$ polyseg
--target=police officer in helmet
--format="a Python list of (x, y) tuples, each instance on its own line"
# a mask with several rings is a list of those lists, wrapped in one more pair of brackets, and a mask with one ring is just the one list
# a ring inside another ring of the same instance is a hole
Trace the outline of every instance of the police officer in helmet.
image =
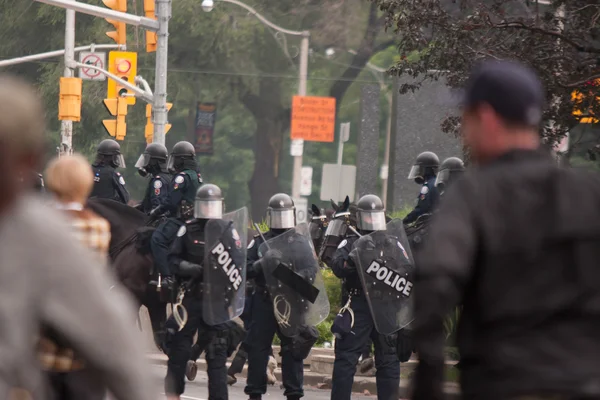
[[(342, 305), (347, 305), (350, 299), (349, 307), (353, 313), (354, 324), (350, 333), (332, 326), (332, 330), (336, 335), (334, 371), (333, 369), (331, 400), (351, 400), (353, 380), (359, 358), (370, 338), (375, 346), (375, 364), (377, 371), (377, 377), (378, 399), (398, 399), (398, 390), (400, 378), (400, 364), (394, 348), (384, 335), (379, 334), (375, 328), (369, 307), (357, 270), (358, 264), (350, 255), (358, 236), (349, 236), (339, 244), (331, 263), (332, 271), (338, 278), (342, 279), (343, 289)], [(378, 196), (370, 194), (361, 197), (357, 203), (357, 224), (358, 232), (362, 235), (367, 235), (373, 231), (386, 231), (386, 217), (383, 203)]]
[(136, 208), (145, 213), (150, 214), (155, 209), (166, 204), (169, 185), (171, 181), (171, 176), (168, 172), (167, 167), (168, 150), (165, 146), (157, 143), (152, 143), (147, 146), (144, 152), (139, 158), (135, 165), (140, 175), (144, 177), (149, 176), (150, 178), (143, 200)]
[(170, 246), (178, 230), (183, 224), (185, 220), (192, 218), (194, 211), (194, 203), (197, 189), (201, 186), (202, 180), (196, 159), (195, 148), (191, 143), (184, 141), (175, 144), (167, 161), (167, 169), (175, 175), (170, 183), (166, 199), (163, 204), (151, 211), (150, 216), (157, 217), (164, 214), (169, 216), (168, 220), (158, 226), (151, 239), (151, 245), (156, 267), (164, 279), (171, 275), (167, 259)]
[(119, 143), (111, 139), (105, 139), (98, 145), (96, 161), (91, 165), (94, 172), (94, 186), (89, 198), (103, 198), (117, 201), (127, 205), (130, 196), (128, 191), (125, 186), (125, 181), (122, 175), (115, 170), (118, 168), (125, 168), (125, 161), (120, 151), (120, 147)]
[(168, 257), (169, 265), (179, 284), (185, 285), (186, 291), (182, 304), (188, 312), (188, 319), (182, 329), (175, 333), (168, 351), (168, 368), (165, 380), (165, 392), (169, 399), (178, 399), (184, 393), (186, 366), (191, 355), (194, 336), (198, 330), (199, 336), (211, 335), (212, 339), (206, 350), (207, 371), (209, 382), (208, 386), (209, 394), (208, 398), (212, 400), (224, 400), (228, 399), (227, 384), (227, 372), (226, 363), (228, 355), (227, 333), (225, 325), (208, 326), (203, 319), (202, 284), (205, 244), (205, 228), (208, 221), (212, 219), (222, 219), (223, 209), (223, 198), (221, 190), (217, 185), (207, 184), (199, 188), (196, 193), (193, 208), (193, 218), (185, 222), (179, 229)]
[(422, 186), (418, 198), (417, 206), (403, 220), (406, 225), (417, 220), (422, 215), (431, 213), (436, 205), (439, 198), (439, 193), (435, 186), (436, 175), (439, 167), (439, 159), (437, 155), (432, 152), (427, 151), (418, 155), (417, 159), (408, 176), (408, 179), (413, 179), (418, 184)]
[[(281, 334), (275, 318), (271, 299), (266, 287), (266, 283), (262, 264), (264, 260), (258, 251), (264, 239), (258, 234), (248, 246), (247, 261), (247, 279), (255, 279), (255, 288), (252, 298), (252, 322), (245, 341), (242, 345), (248, 352), (248, 373), (245, 393), (253, 400), (261, 399), (267, 389), (267, 377), (265, 373), (269, 358), (269, 354), (274, 334), (277, 333), (281, 341), (281, 348), (284, 394), (288, 400), (297, 400), (303, 396), (303, 361), (292, 357), (292, 339)], [(275, 238), (296, 226), (295, 206), (291, 197), (283, 193), (273, 195), (268, 203), (267, 216), (268, 231), (263, 234), (265, 240)]]
[(447, 188), (451, 183), (457, 179), (464, 173), (465, 169), (463, 160), (457, 157), (451, 157), (444, 160), (441, 165), (436, 179), (435, 185), (438, 189), (440, 193), (440, 196), (442, 196)]

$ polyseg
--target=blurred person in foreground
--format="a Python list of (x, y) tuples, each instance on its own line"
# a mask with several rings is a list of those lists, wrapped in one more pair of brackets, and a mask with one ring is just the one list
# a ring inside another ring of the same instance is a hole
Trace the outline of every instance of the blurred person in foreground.
[(43, 107), (40, 99), (31, 86), (16, 78), (0, 74), (0, 167), (11, 172), (0, 176), (0, 184), (12, 189), (4, 191), (0, 197), (0, 324), (0, 398), (8, 398), (13, 388), (27, 391), (35, 400), (51, 398), (32, 345), (42, 327), (51, 329), (64, 339), (96, 374), (96, 378), (111, 391), (118, 400), (146, 400), (156, 398), (150, 374), (144, 367), (144, 352), (136, 331), (132, 326), (136, 314), (130, 300), (118, 286), (109, 292), (107, 288), (114, 283), (89, 251), (74, 240), (62, 214), (43, 205), (40, 200), (26, 194), (30, 189), (30, 182), (20, 181), (20, 177), (37, 167), (40, 159), (45, 128)]
[[(94, 252), (98, 257), (97, 261), (104, 265), (108, 259), (108, 251), (110, 240), (110, 226), (108, 222), (91, 211), (86, 209), (84, 205), (94, 184), (94, 174), (86, 159), (80, 155), (57, 157), (49, 163), (45, 173), (49, 192), (54, 196), (56, 208), (65, 212), (70, 218), (68, 222), (74, 228), (75, 238), (86, 247)], [(50, 381), (55, 398), (67, 400), (69, 399), (104, 400), (105, 390), (93, 373), (69, 346), (63, 345), (61, 338), (49, 329), (43, 329), (43, 335), (38, 344), (38, 356), (44, 370), (49, 373)]]
[(442, 385), (444, 378), (444, 317), (456, 304), (463, 304), (457, 335), (460, 358), (460, 379), (464, 399), (600, 399), (600, 271), (600, 178), (592, 173), (559, 167), (549, 152), (541, 148), (539, 130), (545, 98), (543, 87), (535, 73), (520, 64), (496, 61), (484, 63), (474, 70), (468, 81), (463, 101), (462, 132), (464, 142), (471, 150), (475, 167), (447, 189), (439, 212), (434, 218), (428, 240), (420, 256), (415, 287), (415, 312), (414, 333), (420, 360), (416, 375), (413, 399), (434, 400), (443, 398)]

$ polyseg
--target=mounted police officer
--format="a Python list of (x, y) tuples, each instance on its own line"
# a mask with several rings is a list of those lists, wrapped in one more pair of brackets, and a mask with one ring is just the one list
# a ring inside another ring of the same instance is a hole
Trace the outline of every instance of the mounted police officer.
[(408, 176), (408, 179), (412, 179), (418, 184), (422, 186), (418, 198), (417, 206), (404, 218), (404, 224), (409, 224), (417, 220), (420, 216), (431, 213), (436, 205), (439, 198), (439, 193), (435, 186), (436, 175), (439, 167), (439, 158), (435, 153), (427, 151), (418, 155), (417, 159)]
[(148, 145), (143, 153), (135, 164), (139, 174), (144, 177), (149, 176), (150, 178), (143, 200), (136, 208), (145, 213), (150, 214), (155, 209), (166, 204), (168, 199), (168, 191), (169, 185), (172, 179), (167, 169), (168, 150), (165, 146), (157, 143), (153, 143)]
[[(299, 285), (309, 283), (319, 271), (307, 225), (304, 225), (304, 235), (296, 230), (295, 204), (288, 194), (279, 193), (271, 197), (268, 204), (267, 215), (267, 223), (270, 229), (262, 237), (258, 235), (248, 248), (247, 275), (248, 279), (254, 279), (256, 285), (252, 298), (252, 320), (244, 345), (248, 353), (248, 374), (245, 392), (252, 400), (261, 399), (267, 389), (267, 377), (265, 373), (273, 338), (276, 332), (281, 341), (282, 379), (285, 389), (284, 394), (288, 400), (296, 400), (303, 397), (303, 360), (316, 340), (310, 339), (315, 334), (307, 322), (307, 315), (310, 311), (299, 307), (299, 298), (293, 293), (277, 292), (277, 288), (284, 290), (289, 288), (290, 283), (278, 285), (274, 277), (274, 268), (283, 274), (278, 277), (296, 279)], [(282, 309), (278, 304), (285, 304)], [(312, 302), (318, 302), (313, 297)], [(311, 300), (303, 302), (308, 304)]]
[(167, 259), (170, 246), (178, 230), (182, 226), (184, 221), (192, 217), (194, 209), (194, 201), (197, 189), (201, 186), (202, 180), (196, 159), (195, 148), (191, 143), (183, 141), (175, 144), (167, 162), (167, 169), (173, 173), (174, 177), (169, 186), (167, 197), (164, 203), (151, 211), (150, 216), (155, 217), (165, 214), (170, 218), (158, 226), (152, 237), (151, 245), (155, 263), (160, 274), (165, 278), (171, 276)]
[(444, 160), (441, 165), (436, 179), (435, 185), (440, 193), (440, 196), (442, 196), (449, 185), (454, 181), (460, 177), (464, 173), (465, 169), (463, 160), (457, 157), (451, 157)]
[[(228, 400), (226, 363), (229, 349), (228, 338), (228, 326), (223, 324), (238, 315), (222, 314), (233, 308), (239, 308), (239, 301), (227, 304), (221, 303), (225, 299), (221, 287), (207, 299), (207, 293), (213, 285), (225, 282), (229, 284), (229, 274), (226, 279), (217, 280), (223, 273), (220, 268), (213, 270), (211, 258), (206, 252), (214, 253), (223, 250), (219, 255), (227, 254), (227, 271), (232, 271), (237, 265), (235, 281), (239, 283), (237, 290), (242, 292), (241, 303), (243, 308), (243, 280), (240, 276), (245, 265), (245, 249), (237, 230), (223, 220), (223, 196), (219, 187), (208, 183), (197, 190), (193, 210), (193, 219), (187, 221), (179, 228), (168, 259), (170, 267), (180, 286), (179, 294), (183, 297), (181, 304), (187, 312), (187, 320), (182, 328), (174, 334), (168, 350), (169, 357), (167, 374), (165, 380), (165, 392), (170, 399), (177, 399), (184, 392), (186, 367), (190, 358), (194, 336), (198, 332), (201, 337), (211, 336), (206, 352), (209, 400)], [(213, 245), (209, 236), (212, 232), (219, 231), (211, 238), (218, 242)], [(181, 312), (175, 307), (174, 313)], [(224, 291), (232, 293), (236, 289)], [(209, 286), (204, 287), (202, 282)]]
[[(345, 304), (331, 330), (336, 334), (334, 371), (333, 369), (331, 400), (347, 400), (351, 399), (353, 381), (359, 357), (370, 338), (373, 342), (375, 349), (375, 362), (377, 373), (378, 400), (397, 400), (400, 377), (400, 362), (396, 353), (395, 332), (401, 328), (386, 326), (386, 318), (395, 321), (393, 315), (400, 309), (394, 301), (397, 296), (387, 295), (385, 284), (380, 283), (374, 290), (368, 284), (369, 275), (365, 276), (365, 271), (372, 267), (361, 265), (363, 254), (363, 243), (367, 241), (367, 248), (378, 255), (381, 246), (381, 254), (389, 248), (394, 253), (390, 260), (404, 259), (408, 262), (409, 255), (404, 233), (404, 246), (394, 235), (395, 230), (387, 231), (384, 205), (380, 198), (374, 195), (365, 195), (357, 203), (357, 223), (358, 233), (363, 237), (349, 236), (340, 243), (331, 263), (332, 270), (337, 277), (343, 279), (343, 292), (342, 303)], [(398, 285), (399, 280), (388, 272), (396, 267), (380, 260), (380, 268), (387, 268), (386, 273), (374, 275), (388, 284)], [(379, 309), (374, 310), (373, 303), (381, 299), (382, 294), (386, 295), (384, 299), (390, 305), (380, 306), (386, 302), (379, 302)], [(395, 226), (399, 226), (403, 233), (402, 222), (398, 220)], [(379, 244), (384, 243), (387, 247)]]
[(128, 191), (125, 186), (125, 181), (122, 175), (115, 170), (118, 168), (125, 168), (125, 161), (120, 151), (120, 147), (119, 143), (111, 139), (104, 139), (98, 146), (96, 159), (92, 166), (94, 173), (94, 186), (89, 198), (103, 198), (117, 201), (127, 205), (130, 196)]

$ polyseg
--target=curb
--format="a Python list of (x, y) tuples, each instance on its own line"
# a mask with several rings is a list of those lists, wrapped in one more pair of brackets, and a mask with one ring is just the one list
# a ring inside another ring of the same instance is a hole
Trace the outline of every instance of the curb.
[[(304, 385), (326, 390), (331, 390), (331, 378), (330, 376), (304, 370)], [(366, 379), (361, 376), (355, 376), (352, 391), (356, 393), (363, 393), (367, 391), (372, 395), (376, 395), (377, 391), (375, 378)], [(459, 385), (452, 383), (446, 383), (444, 390), (447, 400), (457, 400), (461, 399)], [(167, 357), (159, 355), (148, 355), (147, 358), (151, 364), (167, 366)], [(399, 394), (400, 398), (409, 398), (409, 379), (402, 379), (399, 389)], [(197, 363), (199, 371), (206, 371), (206, 361), (200, 358)], [(275, 374), (280, 385), (282, 376), (281, 368), (276, 368)], [(236, 376), (247, 378), (247, 365), (245, 365), (243, 371)]]

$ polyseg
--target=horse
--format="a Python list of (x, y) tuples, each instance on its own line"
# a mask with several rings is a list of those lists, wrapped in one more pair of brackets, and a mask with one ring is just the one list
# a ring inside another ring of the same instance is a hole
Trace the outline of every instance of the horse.
[(309, 230), (315, 252), (318, 255), (325, 238), (325, 235), (328, 224), (328, 218), (326, 214), (322, 213), (320, 209), (313, 203), (311, 208), (312, 212), (311, 219), (309, 225)]
[(87, 205), (93, 211), (108, 221), (111, 228), (111, 239), (109, 253), (117, 278), (132, 295), (140, 306), (144, 305), (148, 310), (156, 346), (162, 351), (164, 342), (167, 302), (163, 301), (155, 286), (151, 286), (151, 281), (156, 280), (158, 275), (155, 269), (150, 247), (150, 239), (154, 228), (149, 225), (148, 216), (134, 208), (112, 200), (95, 198), (89, 200)]
[(332, 199), (331, 204), (334, 212), (328, 224), (326, 232), (318, 254), (320, 260), (326, 264), (331, 261), (336, 249), (345, 237), (351, 233), (350, 226), (356, 226), (356, 208), (354, 204), (351, 204), (348, 196), (347, 195), (344, 201), (339, 207)]

